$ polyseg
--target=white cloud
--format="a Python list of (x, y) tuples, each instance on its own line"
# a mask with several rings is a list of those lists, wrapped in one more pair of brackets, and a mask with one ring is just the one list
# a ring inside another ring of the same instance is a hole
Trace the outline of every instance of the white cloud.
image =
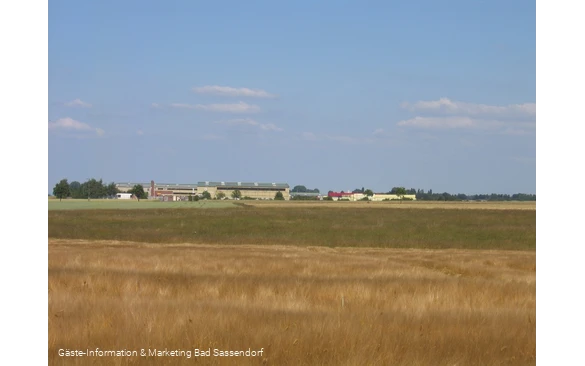
[(240, 101), (239, 103), (229, 104), (199, 104), (193, 105), (181, 103), (174, 103), (169, 106), (176, 108), (192, 109), (210, 111), (215, 112), (238, 113), (255, 113), (260, 111), (260, 108), (256, 105), (251, 105)]
[(173, 103), (169, 105), (172, 107), (177, 108), (193, 109), (196, 109), (195, 105), (191, 105), (182, 103)]
[(160, 108), (161, 106), (157, 103), (152, 103), (151, 106), (153, 108)]
[(271, 123), (265, 124), (260, 123), (257, 121), (250, 118), (242, 118), (238, 119), (234, 119), (219, 121), (213, 123), (226, 125), (231, 126), (252, 126), (257, 127), (263, 130), (272, 131), (283, 131), (283, 129)]
[(503, 118), (536, 117), (536, 103), (513, 104), (505, 106), (500, 106), (453, 101), (447, 98), (440, 98), (439, 100), (429, 101), (419, 101), (411, 104), (407, 102), (403, 103), (401, 107), (414, 111), (422, 111), (438, 113), (444, 113), (452, 115), (483, 116), (489, 116)]
[(63, 118), (59, 119), (54, 122), (49, 122), (49, 129), (63, 129), (84, 130), (92, 130), (92, 127), (85, 123), (77, 121), (71, 118), (67, 117), (68, 118)]
[(310, 132), (303, 132), (301, 135), (302, 139), (305, 140), (310, 141), (314, 141), (318, 139), (316, 135), (314, 133)]
[(488, 130), (495, 133), (521, 135), (534, 133), (536, 114), (536, 103), (515, 104), (500, 106), (453, 101), (447, 98), (440, 98), (439, 100), (429, 101), (421, 101), (413, 103), (403, 103), (401, 107), (424, 114), (405, 120), (399, 121), (397, 125), (402, 126), (426, 129), (473, 129)]
[(66, 106), (75, 107), (79, 107), (88, 108), (92, 107), (92, 105), (79, 99), (75, 99), (75, 100), (68, 102), (65, 103)]
[(418, 116), (407, 120), (403, 120), (397, 123), (398, 126), (407, 126), (425, 128), (492, 128), (500, 126), (504, 123), (492, 120), (484, 120), (467, 117), (454, 116), (452, 117), (422, 117)]
[(193, 88), (193, 91), (200, 94), (204, 94), (221, 96), (242, 97), (271, 98), (277, 97), (276, 96), (265, 91), (260, 89), (238, 88), (231, 87), (225, 86), (205, 86), (201, 87), (197, 87)]
[(94, 131), (98, 136), (102, 136), (106, 133), (103, 129), (91, 127), (89, 124), (78, 121), (68, 117), (64, 118), (60, 118), (54, 122), (48, 122), (48, 128), (52, 130), (63, 130), (86, 131)]

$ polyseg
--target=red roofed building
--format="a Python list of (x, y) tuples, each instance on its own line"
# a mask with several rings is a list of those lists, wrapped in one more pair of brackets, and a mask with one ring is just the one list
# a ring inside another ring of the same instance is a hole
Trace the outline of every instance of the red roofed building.
[(353, 200), (353, 195), (355, 195), (351, 192), (335, 192), (331, 191), (329, 192), (328, 193), (328, 197), (330, 197), (335, 200), (342, 199), (342, 198), (345, 199)]

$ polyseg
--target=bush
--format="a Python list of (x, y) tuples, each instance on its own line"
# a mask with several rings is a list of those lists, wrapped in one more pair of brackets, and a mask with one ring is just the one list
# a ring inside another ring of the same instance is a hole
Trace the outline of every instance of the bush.
[(284, 200), (284, 195), (283, 197), (282, 191), (281, 193), (280, 191), (276, 193), (274, 199), (275, 200)]
[(333, 198), (329, 196), (327, 196), (322, 198), (324, 199), (322, 200), (327, 201), (333, 201)]

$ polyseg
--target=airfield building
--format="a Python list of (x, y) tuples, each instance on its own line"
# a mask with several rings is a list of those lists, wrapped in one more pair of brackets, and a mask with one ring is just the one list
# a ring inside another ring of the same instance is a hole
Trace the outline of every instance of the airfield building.
[(147, 192), (149, 199), (158, 199), (166, 201), (176, 201), (187, 200), (190, 195), (201, 195), (205, 191), (209, 192), (212, 198), (216, 197), (217, 193), (224, 192), (226, 199), (231, 199), (233, 190), (239, 190), (242, 198), (247, 197), (254, 199), (274, 199), (277, 192), (281, 192), (285, 200), (290, 200), (289, 187), (288, 183), (268, 183), (220, 182), (215, 182), (207, 181), (194, 184), (158, 183), (152, 181), (149, 183), (139, 182), (115, 183), (121, 193), (125, 193), (132, 189), (136, 184), (141, 184)]
[(239, 190), (242, 198), (247, 197), (254, 199), (274, 199), (277, 192), (281, 192), (285, 200), (290, 200), (289, 184), (285, 183), (262, 183), (256, 182), (252, 183), (240, 182), (217, 182), (206, 181), (197, 183), (197, 193), (201, 195), (204, 192), (208, 192), (214, 198), (218, 192), (223, 192), (226, 198), (232, 198), (232, 191)]

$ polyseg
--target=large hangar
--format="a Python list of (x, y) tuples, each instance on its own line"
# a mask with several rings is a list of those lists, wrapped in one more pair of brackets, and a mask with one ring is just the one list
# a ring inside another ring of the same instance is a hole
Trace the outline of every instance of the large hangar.
[(232, 191), (240, 190), (241, 197), (248, 197), (254, 199), (274, 199), (277, 192), (281, 192), (285, 200), (290, 200), (289, 184), (284, 183), (234, 182), (220, 182), (204, 181), (197, 183), (197, 193), (201, 195), (203, 192), (207, 191), (213, 198), (220, 192), (224, 193), (227, 198), (231, 198)]
[(153, 180), (149, 183), (143, 183), (141, 182), (115, 183), (120, 192), (127, 192), (133, 188), (135, 184), (140, 184), (148, 194), (148, 199), (160, 199), (165, 198), (171, 200), (183, 200), (187, 199), (189, 195), (195, 195), (197, 192), (197, 185), (195, 184), (160, 183), (156, 183)]

